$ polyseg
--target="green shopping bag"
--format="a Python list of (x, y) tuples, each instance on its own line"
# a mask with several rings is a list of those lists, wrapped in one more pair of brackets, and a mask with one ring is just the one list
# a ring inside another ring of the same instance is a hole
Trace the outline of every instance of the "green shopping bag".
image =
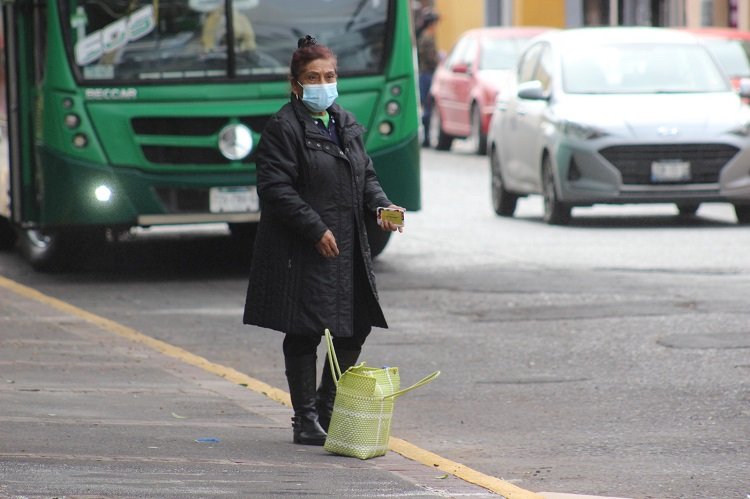
[(439, 377), (440, 371), (432, 373), (408, 388), (400, 389), (400, 377), (398, 367), (375, 368), (366, 366), (364, 362), (354, 366), (341, 373), (334, 349), (330, 331), (326, 328), (325, 333), (328, 349), (328, 356), (332, 375), (337, 388), (332, 415), (324, 448), (331, 453), (365, 459), (384, 455), (388, 447), (395, 398), (426, 384)]

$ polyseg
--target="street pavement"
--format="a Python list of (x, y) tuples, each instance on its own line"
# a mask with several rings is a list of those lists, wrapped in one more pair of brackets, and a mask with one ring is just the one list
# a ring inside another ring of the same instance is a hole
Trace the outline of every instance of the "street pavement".
[(59, 300), (0, 276), (0, 498), (117, 497), (200, 498), (219, 497), (319, 497), (334, 498), (505, 497), (509, 499), (585, 499), (591, 496), (527, 491), (497, 478), (485, 476), (392, 436), (391, 449), (385, 456), (364, 461), (330, 454), (321, 447), (294, 445), (291, 440), (291, 410), (286, 392)]
[[(97, 317), (0, 277), (0, 497), (150, 497), (169, 498), (206, 497), (499, 497), (497, 493), (391, 451), (385, 456), (365, 461), (332, 455), (321, 447), (294, 445), (291, 440), (291, 409), (278, 401), (201, 366), (188, 352), (178, 356), (166, 346)], [(507, 497), (537, 497), (518, 488)]]

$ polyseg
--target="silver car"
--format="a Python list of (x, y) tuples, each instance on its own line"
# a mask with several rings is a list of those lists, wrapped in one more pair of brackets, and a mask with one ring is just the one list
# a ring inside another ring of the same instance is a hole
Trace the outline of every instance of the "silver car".
[[(488, 134), (488, 151), (491, 161), (493, 207), (498, 215), (513, 216), (519, 196), (542, 193), (544, 200), (544, 220), (552, 225), (569, 223), (573, 207), (604, 203), (675, 203), (682, 215), (694, 215), (701, 202), (732, 202), (739, 223), (750, 223), (750, 111), (713, 58), (692, 34), (661, 28), (623, 27), (619, 28), (586, 28), (550, 31), (535, 38), (520, 57), (517, 67), (517, 91), (498, 98)], [(740, 93), (746, 97), (750, 91), (744, 84)]]

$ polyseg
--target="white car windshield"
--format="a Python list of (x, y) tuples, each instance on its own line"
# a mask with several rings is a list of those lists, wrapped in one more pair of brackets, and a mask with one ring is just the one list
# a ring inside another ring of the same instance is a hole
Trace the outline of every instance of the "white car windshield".
[(708, 48), (716, 58), (730, 77), (746, 77), (750, 76), (750, 42), (738, 40), (706, 39), (704, 42)]
[(721, 92), (730, 90), (729, 83), (703, 46), (671, 44), (620, 44), (582, 47), (578, 50), (571, 50), (562, 57), (563, 87), (566, 93), (579, 94), (624, 94)]

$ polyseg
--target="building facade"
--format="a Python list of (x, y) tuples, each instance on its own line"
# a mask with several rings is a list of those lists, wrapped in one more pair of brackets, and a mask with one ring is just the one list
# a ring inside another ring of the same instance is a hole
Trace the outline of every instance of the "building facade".
[(438, 46), (441, 51), (448, 52), (463, 31), (482, 26), (549, 26), (562, 28), (567, 27), (621, 25), (666, 26), (687, 26), (691, 27), (708, 26), (729, 27), (750, 30), (750, 0), (423, 0), (419, 3), (432, 6), (441, 16), (436, 35)]

